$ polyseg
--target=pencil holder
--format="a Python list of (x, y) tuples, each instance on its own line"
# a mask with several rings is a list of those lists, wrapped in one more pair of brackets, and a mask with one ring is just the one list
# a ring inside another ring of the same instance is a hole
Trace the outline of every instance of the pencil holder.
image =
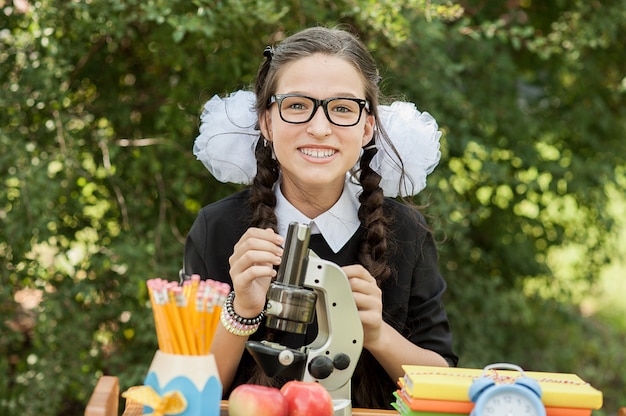
[[(222, 387), (213, 355), (186, 355), (170, 354), (157, 350), (144, 381), (144, 385), (149, 386), (162, 398), (172, 392), (177, 392), (184, 397), (185, 406), (182, 412), (172, 413), (183, 416), (220, 416), (220, 403), (222, 395)], [(154, 409), (144, 405), (144, 414), (152, 413)]]

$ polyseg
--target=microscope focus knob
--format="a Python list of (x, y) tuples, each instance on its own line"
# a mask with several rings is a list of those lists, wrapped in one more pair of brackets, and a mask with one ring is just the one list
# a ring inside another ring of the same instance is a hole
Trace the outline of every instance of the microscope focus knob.
[(324, 379), (330, 376), (333, 371), (334, 367), (333, 361), (331, 361), (328, 357), (322, 356), (317, 356), (312, 359), (308, 365), (308, 369), (311, 376), (317, 379)]
[(285, 349), (278, 354), (278, 361), (284, 366), (288, 366), (294, 363), (295, 357), (292, 351), (287, 349)]
[(339, 353), (334, 357), (333, 362), (334, 367), (338, 369), (339, 370), (344, 370), (349, 367), (351, 361), (350, 356), (344, 353)]

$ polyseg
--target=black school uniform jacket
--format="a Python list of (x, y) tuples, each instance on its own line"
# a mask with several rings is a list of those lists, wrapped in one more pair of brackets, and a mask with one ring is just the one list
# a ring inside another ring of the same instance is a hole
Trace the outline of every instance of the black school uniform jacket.
[[(386, 197), (383, 209), (391, 227), (388, 263), (392, 269), (392, 276), (382, 283), (383, 319), (405, 337), (418, 346), (435, 351), (444, 357), (452, 367), (458, 360), (452, 349), (452, 338), (442, 298), (447, 285), (438, 270), (438, 256), (432, 235), (427, 230), (423, 217), (415, 210)], [(228, 260), (233, 251), (234, 246), (250, 225), (249, 190), (245, 190), (202, 208), (187, 236), (184, 255), (184, 271), (185, 275), (198, 274), (203, 278), (223, 281), (231, 285)], [(320, 234), (312, 234), (309, 247), (320, 257), (342, 266), (358, 263), (358, 246), (365, 233), (361, 227), (338, 253), (334, 253)], [(365, 349), (357, 366), (366, 366), (367, 378), (376, 377), (383, 395), (381, 407), (387, 407), (392, 402), (397, 380), (392, 380), (371, 355)], [(248, 381), (252, 369), (257, 365), (249, 353), (245, 351), (230, 390), (223, 393), (226, 398), (233, 388)], [(298, 347), (312, 342), (316, 334), (316, 327), (307, 331), (305, 343), (294, 334), (292, 338), (280, 340), (286, 345)], [(265, 329), (263, 323), (258, 331), (249, 338), (257, 340), (264, 339)], [(352, 381), (353, 391), (359, 382), (357, 369)], [(359, 407), (363, 405), (353, 401), (353, 406)]]

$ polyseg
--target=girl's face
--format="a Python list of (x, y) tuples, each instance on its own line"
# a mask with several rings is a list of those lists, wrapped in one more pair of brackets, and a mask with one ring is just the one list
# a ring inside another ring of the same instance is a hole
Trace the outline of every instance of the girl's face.
[[(371, 140), (374, 128), (374, 118), (364, 108), (357, 124), (349, 127), (337, 126), (328, 120), (323, 108), (319, 107), (310, 121), (300, 124), (293, 124), (283, 121), (279, 113), (278, 103), (273, 103), (260, 118), (260, 124), (264, 137), (273, 142), (274, 151), (281, 168), (283, 180), (282, 191), (288, 199), (290, 191), (301, 190), (316, 195), (321, 195), (320, 191), (327, 193), (334, 198), (338, 198), (344, 183), (346, 172), (350, 170), (358, 160), (363, 146)], [(299, 94), (320, 100), (337, 97), (365, 98), (365, 90), (361, 75), (353, 66), (342, 58), (321, 54), (315, 54), (290, 63), (281, 69), (278, 79), (276, 94)], [(336, 113), (338, 117), (345, 117), (345, 112), (343, 107), (333, 109), (330, 103), (327, 111)], [(288, 107), (296, 111), (302, 107), (301, 103)], [(286, 101), (283, 105), (283, 117), (286, 113), (285, 105)]]

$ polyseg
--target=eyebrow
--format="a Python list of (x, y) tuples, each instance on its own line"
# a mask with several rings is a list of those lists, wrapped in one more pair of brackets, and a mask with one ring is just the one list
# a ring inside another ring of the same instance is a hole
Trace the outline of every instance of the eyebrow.
[(323, 98), (318, 98), (313, 96), (306, 92), (298, 91), (289, 91), (291, 92), (283, 93), (275, 93), (279, 95), (283, 94), (298, 94), (313, 98), (319, 99), (322, 100), (330, 98), (338, 98), (336, 97), (345, 98), (362, 98), (350, 92), (337, 93)]

